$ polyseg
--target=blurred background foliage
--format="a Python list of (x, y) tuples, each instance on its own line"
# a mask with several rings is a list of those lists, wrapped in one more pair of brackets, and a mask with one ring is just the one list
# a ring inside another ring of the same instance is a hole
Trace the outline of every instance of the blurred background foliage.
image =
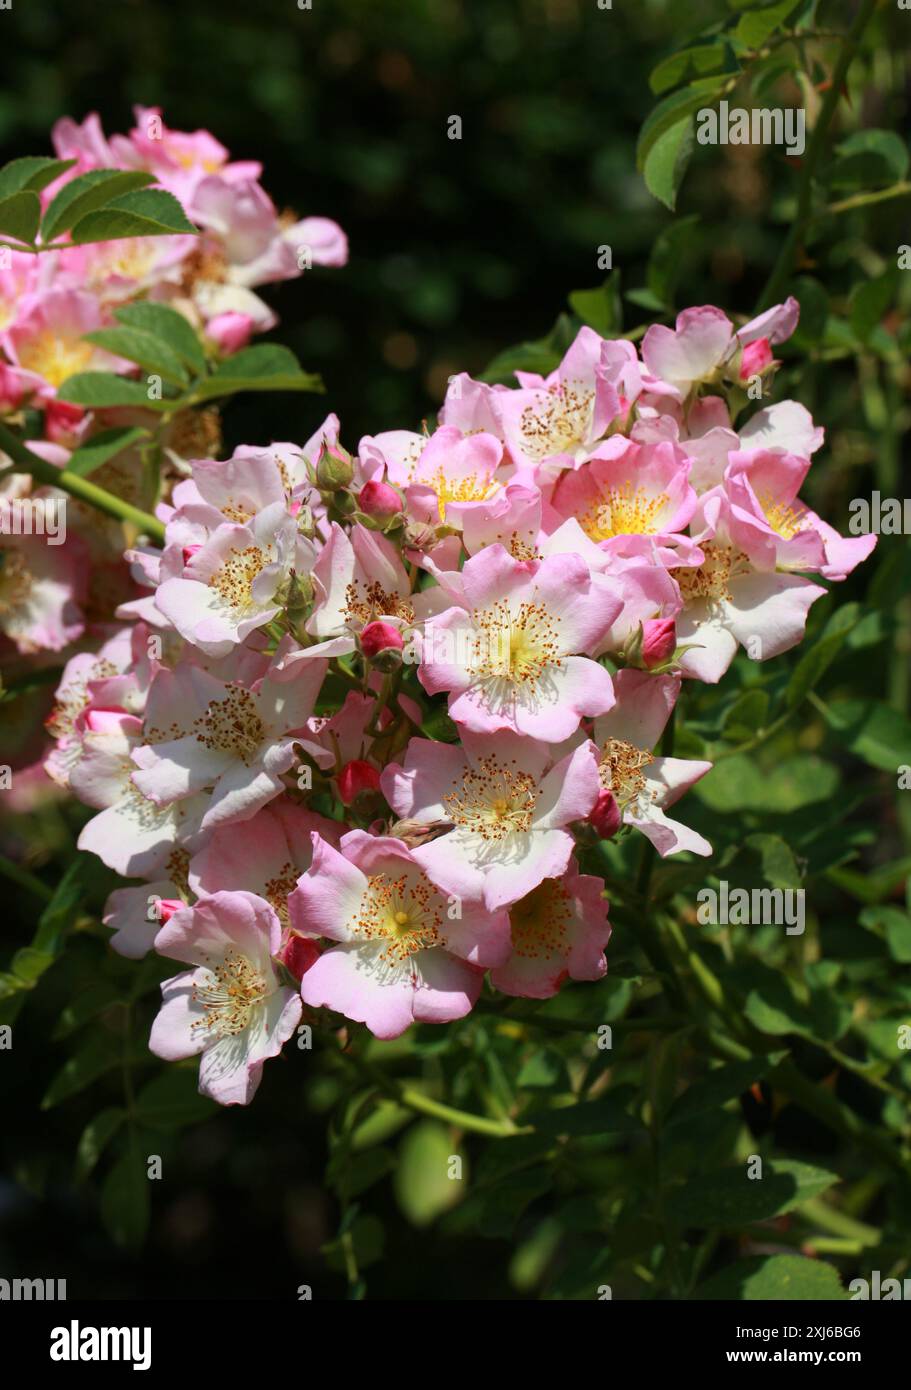
[[(811, 885), (805, 938), (746, 928), (703, 929), (687, 983), (699, 985), (699, 958), (723, 982), (762, 1044), (759, 1062), (730, 1053), (720, 1082), (689, 1022), (660, 1008), (660, 981), (637, 945), (637, 903), (617, 907), (607, 983), (572, 988), (535, 1015), (513, 1005), (509, 1022), (487, 1013), (343, 1060), (319, 1042), (272, 1065), (251, 1109), (218, 1114), (196, 1097), (193, 1068), (162, 1072), (144, 1049), (160, 963), (137, 969), (111, 956), (89, 926), (113, 882), (98, 863), (76, 859), (69, 886), (54, 896), (85, 813), (73, 803), (53, 804), (5, 834), (3, 850), (30, 865), (5, 908), (13, 944), (70, 930), (67, 952), (17, 1018), (14, 1053), (6, 1055), (0, 1159), (0, 1275), (67, 1277), (71, 1297), (292, 1297), (306, 1283), (318, 1299), (362, 1291), (383, 1299), (591, 1297), (602, 1278), (623, 1298), (715, 1288), (724, 1297), (742, 1297), (758, 1254), (791, 1250), (829, 1258), (843, 1275), (908, 1268), (908, 1057), (895, 1055), (895, 1028), (911, 1019), (911, 927), (905, 894), (911, 844), (911, 792), (896, 788), (897, 767), (911, 763), (908, 539), (887, 537), (862, 572), (815, 608), (807, 645), (769, 668), (739, 660), (722, 691), (687, 692), (680, 754), (720, 758), (687, 817), (717, 845), (712, 869), (744, 884)], [(0, 16), (0, 160), (45, 151), (54, 119), (98, 110), (108, 133), (130, 126), (132, 103), (159, 105), (174, 128), (210, 127), (236, 157), (262, 159), (265, 185), (279, 206), (338, 219), (350, 236), (351, 264), (270, 291), (282, 321), (275, 335), (326, 380), (327, 397), (277, 396), (233, 404), (226, 420), (228, 443), (307, 438), (328, 408), (338, 412), (349, 448), (366, 432), (416, 426), (436, 409), (452, 372), (480, 373), (512, 344), (534, 342), (537, 361), (557, 354), (567, 321), (546, 339), (570, 292), (602, 286), (599, 247), (610, 245), (615, 272), (604, 296), (574, 297), (575, 313), (615, 332), (702, 302), (747, 316), (758, 300), (796, 214), (799, 164), (774, 148), (697, 146), (673, 214), (651, 195), (635, 165), (638, 132), (662, 95), (648, 84), (656, 64), (744, 6), (736, 0), (617, 0), (609, 11), (588, 0), (317, 0), (304, 12), (291, 0), (177, 5), (19, 0)], [(804, 312), (774, 393), (802, 400), (828, 432), (808, 485), (808, 500), (844, 531), (851, 497), (906, 494), (911, 277), (897, 271), (898, 248), (911, 239), (908, 198), (866, 196), (906, 177), (911, 15), (879, 5), (832, 126), (833, 147), (866, 128), (903, 132), (881, 170), (865, 148), (851, 170), (825, 153), (826, 200), (860, 202), (814, 221), (789, 284)], [(503, 1144), (463, 1135), (386, 1097), (374, 1106), (377, 1060), (387, 1075), (496, 1118), (523, 1106), (538, 1132)], [(817, 114), (831, 77), (833, 48), (824, 38), (791, 45), (802, 61), (776, 65), (773, 37), (751, 94)], [(753, 1212), (725, 1209), (722, 1172), (754, 1150), (786, 1165)], [(135, 1120), (99, 1195), (84, 1179), (125, 1100)], [(656, 875), (656, 893), (684, 925), (704, 868)], [(600, 870), (628, 885), (637, 866), (628, 841), (602, 852)], [(858, 6), (820, 0), (812, 27), (843, 32)], [(130, 1151), (163, 1156), (165, 1181), (136, 1184)], [(591, 1091), (567, 1139), (548, 1106)], [(462, 1153), (471, 1195), (447, 1213), (466, 1188), (441, 1177), (443, 1158)], [(819, 1296), (839, 1296), (838, 1277), (820, 1263)], [(16, 704), (4, 706), (5, 744), (19, 741)], [(600, 1025), (614, 1026), (614, 1050), (600, 1053), (593, 1039)], [(78, 1066), (60, 1071), (79, 1028)], [(451, 115), (462, 117), (462, 140), (446, 138)]]

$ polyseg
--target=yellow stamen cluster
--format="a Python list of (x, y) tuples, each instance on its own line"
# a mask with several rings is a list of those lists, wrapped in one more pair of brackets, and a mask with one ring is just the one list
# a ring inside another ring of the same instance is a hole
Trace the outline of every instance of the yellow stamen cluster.
[(701, 547), (705, 556), (704, 563), (698, 567), (679, 566), (673, 572), (685, 603), (697, 599), (731, 599), (730, 580), (738, 574), (744, 573), (750, 568), (748, 557), (742, 552), (714, 542), (705, 542)]
[(768, 524), (777, 534), (787, 541), (803, 530), (811, 529), (805, 518), (805, 510), (800, 503), (792, 505), (774, 500), (770, 495), (766, 495), (759, 500)]
[(530, 959), (548, 958), (554, 955), (567, 955), (569, 948), (568, 931), (572, 918), (571, 896), (558, 880), (550, 879), (543, 882), (510, 910), (511, 935), (514, 953), (521, 958)]
[(49, 330), (44, 330), (22, 344), (19, 349), (19, 365), (24, 369), (40, 375), (54, 387), (58, 387), (70, 376), (85, 369), (91, 363), (94, 347), (78, 339), (67, 339)]
[(286, 862), (280, 869), (278, 873), (265, 884), (264, 895), (274, 910), (284, 928), (289, 927), (289, 915), (287, 903), (288, 897), (295, 887), (299, 876), (298, 871), (292, 863)]
[(475, 612), (473, 616), (477, 632), (472, 672), (481, 681), (500, 680), (536, 689), (545, 673), (550, 669), (562, 667), (558, 625), (545, 606), (535, 602), (525, 601), (513, 612), (506, 600), (500, 600), (492, 608)]
[(255, 606), (252, 594), (252, 583), (269, 563), (269, 559), (265, 552), (253, 545), (240, 550), (230, 550), (223, 563), (208, 581), (210, 587), (214, 589), (229, 607), (244, 612), (252, 610)]
[(423, 874), (410, 873), (392, 877), (384, 872), (370, 877), (353, 925), (353, 931), (361, 941), (377, 944), (374, 969), (394, 974), (418, 952), (447, 944), (442, 929), (444, 918), (444, 903), (440, 894)]
[(360, 624), (365, 625), (379, 617), (394, 617), (410, 624), (414, 622), (414, 609), (409, 596), (385, 591), (380, 583), (375, 581), (367, 585), (354, 581), (346, 587), (346, 598), (345, 619), (350, 624)]
[(643, 487), (635, 488), (632, 482), (628, 480), (620, 486), (602, 491), (599, 496), (578, 518), (582, 529), (595, 542), (621, 535), (640, 534), (654, 534), (658, 529), (658, 518), (669, 501), (666, 492), (650, 497)]
[(453, 502), (486, 501), (499, 491), (500, 485), (488, 475), (478, 475), (472, 474), (459, 478), (449, 478), (441, 467), (428, 477), (415, 480), (432, 488), (437, 493), (440, 522), (446, 522), (446, 506)]
[(581, 388), (579, 383), (564, 382), (549, 388), (545, 399), (536, 405), (526, 407), (519, 420), (524, 452), (536, 460), (555, 454), (567, 452), (583, 443), (589, 429), (594, 392)]
[(210, 702), (205, 713), (194, 721), (193, 732), (199, 742), (208, 748), (232, 753), (248, 766), (252, 763), (266, 736), (266, 730), (257, 712), (253, 697), (249, 691), (236, 687), (230, 687), (224, 698)]
[(653, 754), (624, 740), (609, 738), (603, 745), (599, 762), (600, 779), (603, 787), (612, 792), (619, 805), (626, 805), (645, 790), (646, 784), (642, 769), (654, 761)]
[(194, 1002), (202, 1006), (205, 1015), (191, 1024), (192, 1030), (203, 1029), (217, 1038), (232, 1037), (244, 1032), (249, 1025), (254, 1010), (264, 1002), (269, 992), (267, 981), (259, 969), (248, 959), (231, 948), (220, 963), (206, 966), (208, 978), (194, 983), (192, 993)]
[(514, 760), (503, 764), (490, 754), (479, 760), (477, 766), (467, 768), (460, 782), (443, 798), (453, 824), (489, 842), (500, 843), (513, 833), (526, 833), (531, 827), (539, 790), (533, 776), (519, 769)]

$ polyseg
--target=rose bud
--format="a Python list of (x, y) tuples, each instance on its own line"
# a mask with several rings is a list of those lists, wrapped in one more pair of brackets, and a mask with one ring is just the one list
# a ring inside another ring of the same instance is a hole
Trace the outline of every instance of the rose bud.
[(385, 524), (403, 512), (403, 502), (398, 492), (390, 485), (384, 482), (368, 481), (358, 495), (358, 506), (363, 513), (374, 521)]
[(277, 957), (295, 979), (300, 980), (320, 955), (318, 943), (291, 932), (278, 953)]
[(187, 905), (180, 899), (158, 899), (154, 904), (154, 912), (155, 920), (162, 925), (166, 924), (175, 913)]
[(747, 344), (743, 347), (739, 374), (742, 381), (747, 381), (753, 376), (762, 373), (774, 360), (769, 338), (759, 338)]
[(342, 769), (337, 778), (337, 785), (340, 798), (346, 806), (351, 805), (363, 792), (378, 792), (380, 788), (380, 772), (365, 760), (355, 759), (347, 763)]
[(44, 424), (44, 434), (48, 441), (69, 446), (77, 439), (80, 432), (79, 428), (86, 416), (86, 412), (82, 407), (54, 399), (47, 403)]
[(611, 839), (619, 828), (622, 820), (620, 809), (612, 792), (608, 790), (602, 790), (594, 807), (589, 816), (589, 822), (601, 839)]
[(360, 635), (360, 648), (365, 657), (379, 670), (389, 672), (401, 665), (404, 640), (399, 629), (390, 623), (378, 620), (369, 623), (364, 627)]
[(212, 317), (206, 327), (206, 334), (215, 345), (219, 352), (225, 355), (230, 355), (247, 346), (251, 338), (253, 327), (253, 320), (249, 315), (235, 311), (229, 311)]
[(665, 664), (672, 658), (677, 646), (676, 626), (674, 618), (657, 618), (647, 620), (642, 623), (642, 633), (641, 656), (643, 666), (649, 670)]
[(316, 473), (317, 484), (323, 491), (330, 492), (345, 488), (350, 484), (354, 476), (354, 469), (350, 455), (339, 444), (331, 444), (323, 439), (317, 464)]

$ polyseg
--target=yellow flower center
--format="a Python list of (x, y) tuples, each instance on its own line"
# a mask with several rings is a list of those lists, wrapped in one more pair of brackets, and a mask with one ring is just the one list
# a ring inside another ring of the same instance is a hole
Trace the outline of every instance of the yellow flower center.
[(618, 487), (603, 491), (578, 519), (583, 530), (595, 542), (621, 535), (638, 534), (654, 534), (658, 529), (657, 519), (668, 502), (667, 493), (649, 496), (643, 487), (635, 488), (630, 480)]
[(531, 826), (539, 790), (533, 777), (517, 767), (514, 759), (508, 765), (489, 755), (479, 760), (477, 767), (466, 769), (461, 781), (444, 798), (452, 823), (489, 842), (500, 843), (512, 834), (527, 832)]
[(67, 339), (49, 330), (43, 330), (19, 348), (19, 363), (22, 368), (40, 375), (55, 388), (59, 387), (68, 377), (86, 368), (92, 360), (93, 346), (77, 339)]

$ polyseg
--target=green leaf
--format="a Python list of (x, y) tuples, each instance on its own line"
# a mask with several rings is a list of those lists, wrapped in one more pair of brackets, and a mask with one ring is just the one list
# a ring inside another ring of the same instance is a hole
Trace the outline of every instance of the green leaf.
[(127, 1149), (111, 1170), (102, 1186), (101, 1199), (101, 1214), (106, 1229), (116, 1244), (134, 1251), (140, 1249), (148, 1230), (150, 1210), (150, 1187), (146, 1159), (140, 1152), (138, 1143), (131, 1141)]
[(712, 42), (688, 47), (663, 59), (651, 72), (649, 84), (653, 93), (658, 96), (687, 81), (720, 71), (738, 71), (739, 67), (729, 45), (720, 38)]
[(21, 190), (30, 190), (37, 193), (78, 162), (74, 159), (62, 160), (50, 157), (36, 156), (28, 156), (13, 161), (0, 168), (0, 201)]
[(345, 1149), (340, 1149), (330, 1162), (326, 1172), (326, 1180), (335, 1190), (343, 1202), (349, 1202), (394, 1170), (396, 1166), (394, 1157), (387, 1148), (375, 1147), (353, 1156)]
[(276, 344), (264, 344), (248, 348), (223, 361), (212, 375), (196, 387), (194, 393), (197, 400), (204, 400), (246, 391), (285, 390), (321, 392), (324, 388), (318, 375), (303, 372), (297, 359), (289, 349)]
[(801, 307), (800, 320), (790, 343), (797, 350), (803, 350), (814, 345), (824, 336), (829, 315), (829, 296), (819, 281), (809, 276), (799, 276), (791, 284), (790, 291), (798, 300)]
[(788, 709), (793, 709), (801, 703), (809, 692), (815, 688), (822, 676), (837, 656), (848, 635), (859, 621), (861, 610), (858, 604), (850, 603), (836, 610), (821, 637), (799, 660), (790, 678), (785, 696), (785, 702)]
[(77, 1182), (86, 1180), (97, 1164), (105, 1148), (126, 1118), (126, 1112), (121, 1108), (112, 1107), (102, 1111), (92, 1119), (84, 1129), (77, 1146), (75, 1168), (75, 1178)]
[(523, 1123), (530, 1123), (540, 1134), (551, 1135), (585, 1136), (616, 1133), (629, 1133), (642, 1128), (641, 1121), (628, 1113), (627, 1108), (634, 1095), (631, 1087), (618, 1088), (596, 1100), (554, 1108), (536, 1106), (523, 1114)]
[(74, 374), (61, 385), (57, 393), (58, 399), (90, 408), (104, 408), (118, 406), (131, 406), (154, 410), (164, 410), (173, 406), (173, 400), (149, 398), (148, 383), (107, 372), (89, 371)]
[(723, 85), (717, 78), (712, 77), (699, 80), (663, 99), (651, 112), (642, 126), (637, 145), (637, 166), (642, 173), (649, 155), (657, 142), (666, 132), (682, 123), (704, 106), (712, 106), (720, 94)]
[(845, 747), (872, 766), (894, 774), (899, 766), (911, 764), (911, 723), (904, 714), (876, 699), (846, 698), (832, 701), (825, 706), (825, 716), (828, 724)]
[(98, 169), (80, 175), (68, 182), (58, 191), (44, 215), (41, 225), (42, 240), (46, 245), (74, 225), (84, 216), (106, 205), (119, 196), (153, 182), (153, 176), (145, 171), (130, 171)]
[(438, 1122), (428, 1119), (413, 1125), (406, 1133), (399, 1147), (399, 1160), (394, 1182), (396, 1197), (400, 1210), (414, 1226), (428, 1225), (442, 1213), (460, 1201), (465, 1191), (465, 1180), (449, 1177), (451, 1157), (459, 1156), (449, 1130)]
[(119, 1041), (114, 1035), (106, 1030), (98, 1029), (89, 1035), (74, 1054), (70, 1056), (52, 1080), (41, 1102), (41, 1109), (49, 1109), (81, 1091), (121, 1062), (121, 1049)]
[(115, 310), (115, 318), (124, 325), (152, 334), (164, 342), (196, 373), (204, 372), (206, 365), (205, 354), (196, 332), (186, 318), (176, 310), (166, 305), (148, 302), (138, 302)]
[(15, 977), (22, 982), (22, 987), (29, 989), (34, 988), (40, 978), (54, 961), (55, 956), (49, 952), (37, 950), (33, 947), (22, 947), (14, 953), (11, 963), (11, 969)]
[(67, 471), (86, 478), (102, 465), (120, 454), (133, 445), (151, 437), (149, 431), (140, 427), (116, 427), (99, 433), (77, 448), (71, 455), (67, 465)]
[(811, 1300), (839, 1301), (848, 1299), (838, 1273), (833, 1267), (819, 1260), (795, 1255), (774, 1255), (741, 1260), (720, 1271), (697, 1288), (694, 1295), (696, 1299), (761, 1301), (774, 1300), (806, 1301)]
[(563, 1056), (554, 1048), (543, 1047), (532, 1054), (523, 1064), (516, 1079), (516, 1086), (521, 1089), (570, 1089), (568, 1071)]
[(704, 1079), (694, 1083), (687, 1091), (676, 1100), (667, 1117), (667, 1123), (672, 1124), (687, 1121), (700, 1114), (717, 1110), (726, 1103), (738, 1098), (754, 1084), (763, 1079), (774, 1066), (786, 1056), (787, 1052), (779, 1052), (765, 1056), (758, 1056), (724, 1064), (713, 1070)]
[(56, 955), (61, 947), (65, 934), (74, 923), (82, 910), (85, 899), (85, 884), (88, 877), (95, 869), (95, 861), (92, 855), (80, 853), (71, 862), (56, 887), (52, 898), (41, 914), (32, 944), (35, 949)]
[(726, 713), (722, 725), (722, 735), (728, 739), (737, 739), (745, 741), (765, 727), (769, 706), (769, 697), (766, 691), (758, 689), (743, 691)]
[(29, 246), (34, 242), (40, 218), (40, 200), (37, 194), (31, 191), (20, 191), (0, 201), (0, 236), (11, 238)]
[(89, 213), (80, 219), (71, 229), (71, 240), (77, 245), (136, 236), (152, 236), (166, 234), (195, 234), (197, 229), (189, 222), (179, 202), (171, 194), (159, 189), (140, 189), (118, 196), (101, 209)]
[(869, 280), (854, 288), (850, 300), (850, 321), (852, 329), (862, 343), (866, 343), (875, 329), (895, 301), (898, 289), (898, 280), (900, 273), (895, 267), (877, 278)]
[(205, 1120), (218, 1111), (215, 1103), (199, 1093), (197, 1066), (189, 1068), (171, 1067), (155, 1077), (144, 1086), (137, 1097), (136, 1106), (138, 1117), (143, 1124), (155, 1129), (171, 1130)]
[(571, 308), (584, 322), (604, 337), (619, 333), (622, 329), (622, 312), (619, 287), (619, 272), (611, 272), (600, 287), (590, 290), (578, 290), (571, 292), (568, 298)]
[(902, 964), (911, 963), (911, 916), (900, 908), (890, 905), (878, 905), (865, 908), (860, 914), (859, 921), (865, 927), (878, 929), (884, 933), (892, 958)]
[(561, 314), (550, 332), (540, 340), (518, 344), (503, 350), (494, 357), (480, 377), (484, 382), (515, 384), (514, 374), (518, 370), (545, 376), (555, 369), (575, 335), (574, 323), (568, 314)]
[(182, 360), (166, 343), (146, 331), (130, 327), (117, 327), (97, 330), (84, 335), (85, 340), (115, 355), (136, 363), (151, 374), (157, 375), (179, 387), (185, 386), (190, 378)]
[(688, 114), (660, 135), (649, 150), (643, 162), (642, 171), (645, 182), (651, 194), (672, 211), (676, 208), (677, 195), (691, 158), (695, 141), (692, 114)]
[(689, 255), (699, 245), (699, 230), (700, 220), (697, 214), (675, 219), (656, 238), (651, 250), (646, 275), (646, 284), (660, 309), (673, 310), (676, 289), (686, 269)]
[(772, 34), (786, 21), (804, 0), (779, 0), (779, 2), (761, 10), (751, 10), (742, 16), (735, 30), (735, 39), (751, 48), (761, 47)]
[(836, 1174), (801, 1162), (783, 1159), (772, 1162), (763, 1159), (762, 1177), (749, 1177), (747, 1165), (697, 1174), (667, 1199), (667, 1206), (675, 1221), (684, 1227), (736, 1229), (782, 1215), (825, 1191), (840, 1179)]
[(838, 158), (828, 172), (827, 182), (832, 189), (873, 189), (904, 181), (909, 167), (909, 150), (903, 138), (894, 131), (871, 129), (854, 132), (837, 146)]

